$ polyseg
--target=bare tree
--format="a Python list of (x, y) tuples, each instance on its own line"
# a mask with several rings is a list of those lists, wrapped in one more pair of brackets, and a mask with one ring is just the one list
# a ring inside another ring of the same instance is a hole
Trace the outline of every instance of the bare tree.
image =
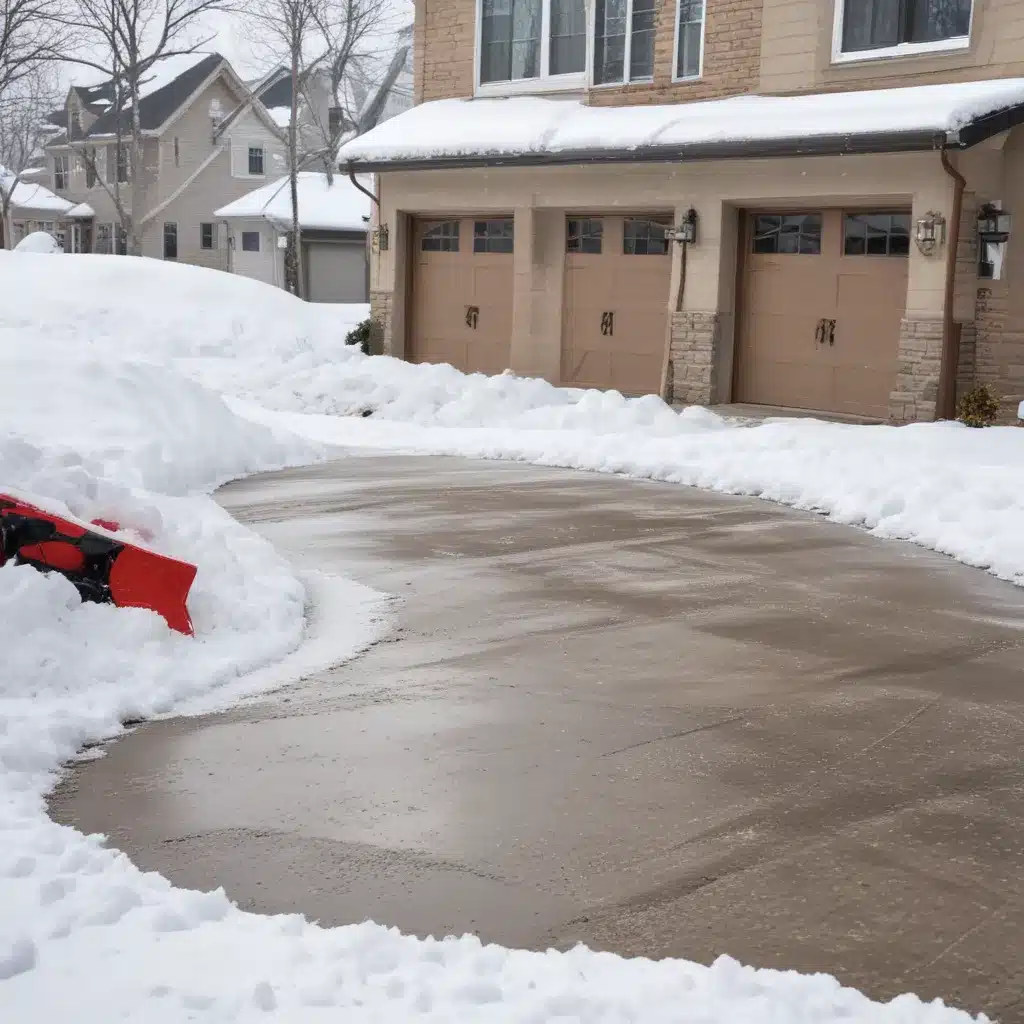
[(355, 124), (357, 111), (353, 99), (356, 83), (365, 83), (379, 40), (376, 35), (384, 28), (391, 13), (391, 0), (252, 0), (245, 7), (246, 25), (254, 50), (260, 57), (288, 67), (291, 84), (291, 102), (287, 138), (287, 156), (291, 209), (291, 229), (285, 254), (285, 287), (294, 294), (301, 295), (303, 282), (301, 232), (298, 192), (298, 174), (305, 166), (322, 166), (330, 181), (334, 168), (334, 153), (341, 135)]
[(0, 96), (0, 248), (9, 248), (13, 242), (11, 226), (11, 212), (15, 193), (53, 128), (46, 123), (46, 115), (55, 102), (56, 91), (53, 79), (47, 74), (45, 65), (39, 65), (30, 73), (20, 73)]
[(39, 68), (53, 61), (64, 48), (67, 33), (54, 19), (54, 14), (59, 11), (62, 0), (0, 0), (0, 102), (26, 78), (31, 78)]
[(113, 199), (131, 255), (141, 255), (144, 218), (142, 214), (143, 141), (140, 108), (144, 88), (155, 67), (164, 58), (200, 51), (214, 36), (201, 34), (203, 18), (212, 12), (229, 9), (233, 0), (60, 0), (66, 7), (52, 16), (56, 24), (75, 32), (80, 48), (63, 58), (71, 63), (101, 72), (110, 84), (114, 126), (115, 164), (130, 180), (127, 198), (121, 190), (121, 171), (116, 171), (109, 185), (96, 166), (95, 150), (83, 149), (82, 158)]

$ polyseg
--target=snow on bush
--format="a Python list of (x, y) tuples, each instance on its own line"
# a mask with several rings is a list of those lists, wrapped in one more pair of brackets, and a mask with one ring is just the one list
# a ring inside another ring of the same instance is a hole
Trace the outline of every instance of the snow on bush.
[(62, 253), (63, 250), (54, 236), (42, 231), (36, 231), (28, 234), (16, 245), (14, 251), (19, 253), (48, 254)]
[[(81, 517), (116, 518), (200, 569), (190, 604), (197, 637), (176, 635), (147, 610), (82, 605), (70, 583), (23, 567), (0, 567), (0, 1020), (639, 1021), (728, 1024), (739, 1019), (779, 1024), (955, 1024), (972, 1018), (940, 1003), (924, 1004), (913, 995), (882, 1006), (822, 975), (753, 970), (724, 957), (708, 968), (682, 961), (630, 961), (581, 949), (544, 955), (483, 946), (473, 937), (422, 941), (370, 924), (325, 930), (296, 916), (261, 917), (240, 912), (221, 892), (177, 890), (159, 875), (142, 873), (98, 837), (87, 837), (47, 818), (44, 797), (62, 762), (87, 743), (118, 734), (124, 722), (181, 707), (182, 700), (212, 692), (238, 693), (237, 674), (294, 648), (303, 634), (304, 590), (270, 545), (235, 523), (202, 493), (229, 476), (319, 457), (319, 448), (240, 418), (203, 382), (276, 408), (377, 414), (371, 421), (292, 416), (306, 430), (367, 443), (512, 457), (741, 488), (791, 503), (813, 502), (815, 494), (834, 494), (832, 513), (862, 519), (872, 507), (887, 524), (930, 499), (938, 527), (949, 508), (940, 499), (951, 475), (931, 480), (911, 458), (925, 459), (925, 470), (937, 467), (940, 446), (954, 472), (991, 470), (991, 484), (1019, 449), (1001, 440), (988, 464), (978, 448), (964, 446), (978, 432), (903, 433), (863, 445), (817, 424), (737, 430), (703, 410), (679, 416), (655, 400), (570, 392), (537, 381), (463, 376), (446, 367), (413, 367), (345, 349), (344, 335), (366, 308), (311, 307), (263, 285), (214, 272), (138, 259), (66, 256), (41, 275), (31, 260), (0, 254), (0, 488), (65, 506)], [(978, 491), (972, 511), (999, 541), (1019, 521), (1019, 493)], [(898, 468), (910, 481), (892, 490)]]

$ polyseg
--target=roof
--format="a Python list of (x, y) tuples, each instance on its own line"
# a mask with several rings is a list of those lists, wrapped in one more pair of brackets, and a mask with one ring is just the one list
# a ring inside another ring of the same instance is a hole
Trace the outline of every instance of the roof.
[(76, 205), (67, 211), (66, 216), (73, 219), (89, 219), (95, 217), (95, 210), (88, 204), (83, 202)]
[[(144, 131), (158, 129), (182, 106), (224, 60), (216, 53), (192, 53), (166, 57), (156, 62), (144, 76), (141, 86), (139, 108), (141, 126)], [(113, 136), (117, 134), (119, 123), (122, 135), (131, 129), (131, 106), (119, 112), (110, 109), (109, 94), (111, 90), (110, 82), (91, 87), (76, 87), (76, 91), (91, 112), (100, 114), (87, 131), (85, 137)]]
[(420, 167), (564, 164), (595, 161), (616, 162), (682, 160), (824, 153), (906, 151), (948, 145), (964, 148), (1024, 120), (1024, 79), (1016, 78), (851, 92), (784, 96), (751, 95), (672, 105), (615, 107), (589, 107), (578, 101), (524, 97), (502, 99), (442, 100), (417, 106), (343, 145), (338, 159), (364, 171)]
[[(328, 186), (325, 174), (317, 172), (301, 172), (298, 177), (298, 199), (300, 226), (304, 229), (365, 232), (370, 214), (370, 199), (356, 189), (348, 178), (340, 175), (334, 177), (332, 185)], [(289, 180), (287, 176), (266, 185), (215, 211), (215, 216), (224, 219), (243, 218), (250, 219), (261, 218), (286, 227), (291, 221), (291, 209)]]
[(358, 114), (358, 129), (360, 133), (365, 133), (384, 121), (411, 107), (413, 103), (413, 88), (411, 62), (412, 48), (411, 26), (399, 33), (400, 42), (378, 87), (369, 93)]
[(23, 181), (14, 184), (15, 176), (0, 166), (0, 185), (6, 190), (13, 186), (11, 204), (13, 208), (45, 212), (57, 215), (65, 215), (73, 208), (74, 204), (62, 198), (38, 183)]
[(269, 109), (277, 107), (285, 107), (290, 109), (292, 96), (291, 77), (287, 69), (281, 69), (264, 87), (256, 92), (257, 97)]

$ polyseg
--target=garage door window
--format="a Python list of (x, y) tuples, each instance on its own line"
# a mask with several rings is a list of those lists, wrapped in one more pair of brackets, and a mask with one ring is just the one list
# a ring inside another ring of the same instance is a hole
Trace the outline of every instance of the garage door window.
[(600, 254), (602, 252), (603, 222), (599, 219), (572, 219), (567, 220), (567, 252), (574, 253)]
[(648, 219), (628, 218), (624, 221), (623, 252), (627, 255), (665, 255), (668, 251), (668, 227), (665, 222)]
[(844, 214), (844, 252), (846, 256), (867, 255), (909, 257), (910, 213), (866, 213)]
[(425, 227), (421, 241), (421, 250), (439, 252), (459, 252), (459, 220), (434, 223)]
[(514, 218), (502, 218), (474, 222), (474, 253), (512, 253), (514, 249)]
[(821, 251), (822, 218), (819, 213), (807, 214), (759, 215), (755, 217), (753, 248), (753, 252), (759, 254), (792, 254), (819, 255)]

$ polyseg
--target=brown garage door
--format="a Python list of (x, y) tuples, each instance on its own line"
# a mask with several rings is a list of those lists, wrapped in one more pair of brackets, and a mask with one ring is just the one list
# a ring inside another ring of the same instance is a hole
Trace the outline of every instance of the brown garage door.
[(448, 363), (465, 372), (501, 373), (508, 368), (512, 325), (514, 229), (512, 217), (417, 220), (413, 238), (412, 312), (407, 357), (412, 362)]
[(783, 213), (752, 213), (747, 216), (736, 387), (736, 401), (885, 418), (897, 374), (900, 321), (904, 313), (907, 293), (910, 214), (905, 211), (855, 210), (808, 210)]
[(596, 216), (568, 218), (566, 226), (566, 269), (563, 321), (562, 378), (565, 384), (618, 390), (626, 394), (656, 393), (659, 389), (664, 350), (671, 261), (668, 234), (669, 220), (648, 217)]

